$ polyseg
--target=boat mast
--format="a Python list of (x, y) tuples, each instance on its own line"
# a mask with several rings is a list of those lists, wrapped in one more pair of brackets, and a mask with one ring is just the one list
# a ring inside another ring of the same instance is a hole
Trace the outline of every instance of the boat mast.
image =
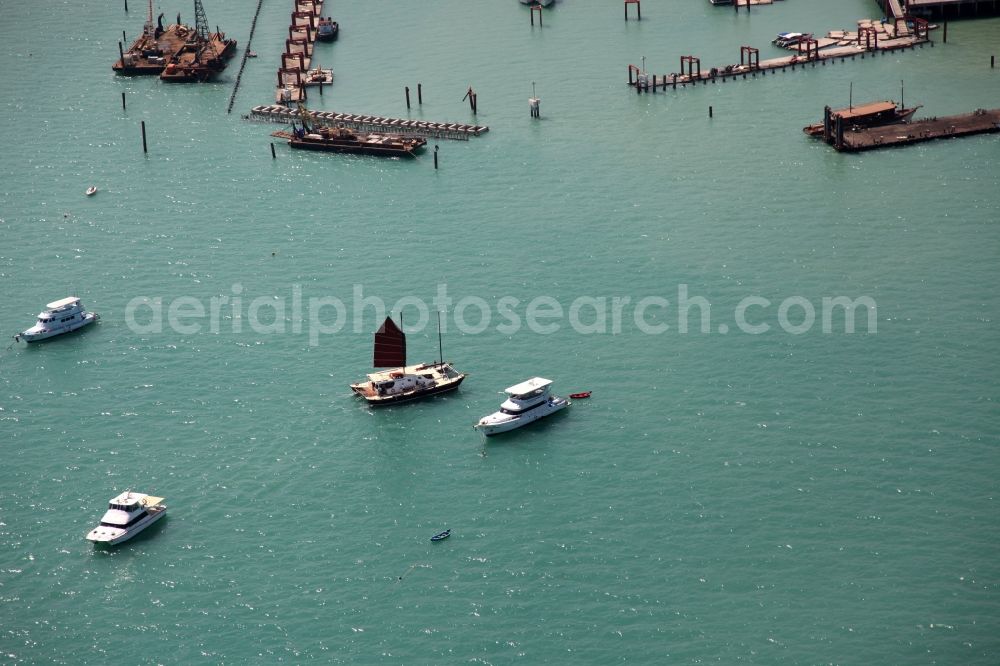
[(442, 345), (441, 324), (441, 314), (440, 309), (437, 314), (438, 316), (438, 326), (439, 348), (439, 366), (443, 364), (443, 349)]

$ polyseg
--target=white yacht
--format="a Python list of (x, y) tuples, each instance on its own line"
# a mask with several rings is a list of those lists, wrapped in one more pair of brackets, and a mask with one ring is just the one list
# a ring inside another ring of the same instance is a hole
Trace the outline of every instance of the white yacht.
[(167, 508), (163, 503), (164, 498), (128, 491), (126, 491), (110, 500), (108, 509), (102, 518), (99, 526), (90, 531), (86, 536), (87, 540), (97, 543), (111, 545), (118, 544), (131, 538), (164, 516)]
[(500, 410), (482, 418), (474, 427), (488, 436), (512, 430), (536, 421), (560, 410), (571, 404), (569, 400), (558, 396), (550, 395), (549, 390), (552, 380), (536, 377), (504, 389), (508, 397), (501, 405)]
[(99, 320), (99, 315), (85, 311), (79, 298), (72, 296), (47, 304), (45, 311), (39, 314), (36, 324), (15, 337), (15, 341), (21, 339), (29, 343), (45, 339), (76, 330)]

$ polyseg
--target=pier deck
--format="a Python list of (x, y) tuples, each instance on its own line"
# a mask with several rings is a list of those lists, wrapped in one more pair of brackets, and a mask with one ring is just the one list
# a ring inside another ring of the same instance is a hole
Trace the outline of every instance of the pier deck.
[[(310, 111), (312, 124), (334, 127), (341, 126), (360, 131), (368, 131), (433, 138), (467, 140), (472, 136), (478, 136), (489, 131), (489, 127), (456, 123), (446, 123), (434, 122), (320, 111)], [(288, 124), (299, 119), (299, 111), (279, 105), (255, 106), (245, 118), (250, 120)]]
[[(311, 83), (307, 83), (307, 74), (312, 66), (312, 57), (320, 18), (322, 14), (323, 0), (295, 0), (286, 42), (286, 49), (282, 56), (282, 62), (278, 72), (278, 83), (275, 93), (275, 102), (292, 104), (304, 101), (308, 98), (306, 85), (321, 85), (328, 82), (326, 76), (322, 82), (315, 80)], [(332, 70), (324, 70), (329, 72), (329, 82), (333, 79)]]
[[(800, 47), (791, 46), (792, 55), (759, 60), (759, 51), (750, 47), (741, 47), (741, 63), (702, 69), (698, 58), (686, 56), (681, 59), (681, 71), (664, 75), (646, 74), (634, 65), (628, 65), (628, 85), (638, 92), (656, 92), (657, 88), (665, 90), (690, 85), (724, 82), (731, 78), (763, 76), (790, 68), (824, 66), (837, 60), (873, 57), (889, 52), (922, 47), (926, 44), (934, 45), (927, 35), (927, 29), (913, 31), (902, 21), (884, 24), (879, 21), (860, 20), (857, 31), (830, 31), (827, 36), (813, 41), (812, 50), (796, 50)], [(750, 51), (757, 55), (757, 60), (751, 59)]]
[(839, 146), (835, 136), (830, 136), (830, 143), (840, 152), (854, 152), (912, 144), (931, 140), (1000, 132), (1000, 109), (979, 109), (971, 113), (861, 129), (844, 131), (842, 141)]

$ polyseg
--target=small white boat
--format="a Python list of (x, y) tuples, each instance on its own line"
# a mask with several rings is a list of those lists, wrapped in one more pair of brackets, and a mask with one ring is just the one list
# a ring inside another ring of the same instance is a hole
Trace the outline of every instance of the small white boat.
[(95, 186), (91, 186), (85, 192), (86, 196), (91, 196), (97, 193), (98, 191), (97, 187)]
[(29, 343), (49, 338), (76, 330), (99, 320), (99, 315), (85, 311), (79, 298), (72, 296), (47, 304), (45, 311), (39, 314), (36, 324), (15, 337), (15, 340), (21, 339)]
[(552, 380), (536, 377), (505, 389), (508, 398), (501, 404), (500, 410), (480, 419), (474, 428), (489, 436), (515, 429), (536, 421), (569, 406), (570, 401), (558, 396), (550, 395), (549, 390)]
[(163, 504), (164, 498), (126, 491), (110, 500), (108, 509), (102, 518), (100, 524), (86, 535), (86, 539), (97, 544), (115, 545), (131, 538), (154, 523), (165, 515), (167, 507)]

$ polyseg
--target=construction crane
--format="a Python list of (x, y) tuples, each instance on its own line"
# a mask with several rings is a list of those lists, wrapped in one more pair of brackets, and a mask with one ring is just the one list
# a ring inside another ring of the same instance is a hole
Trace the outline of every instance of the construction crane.
[(219, 54), (214, 49), (210, 49), (212, 43), (210, 36), (207, 19), (201, 0), (194, 0), (194, 8), (196, 21), (194, 38), (197, 44), (197, 49), (195, 57), (195, 62), (202, 62), (203, 55), (206, 56), (206, 60), (210, 62), (217, 58)]
[(208, 23), (201, 0), (194, 0), (194, 6), (196, 21), (196, 32), (200, 41), (206, 44), (209, 40), (209, 34)]

